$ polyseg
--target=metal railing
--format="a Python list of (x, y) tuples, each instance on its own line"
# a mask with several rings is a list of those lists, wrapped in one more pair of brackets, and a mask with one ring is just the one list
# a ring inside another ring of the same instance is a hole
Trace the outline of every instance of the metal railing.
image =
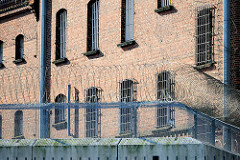
[[(2, 118), (0, 123), (2, 128), (0, 129), (3, 139), (23, 139), (36, 139), (40, 138), (40, 132), (39, 128), (40, 122), (40, 110), (43, 111), (44, 127), (47, 139), (48, 138), (85, 138), (89, 137), (96, 138), (119, 138), (134, 137), (138, 138), (143, 137), (192, 137), (202, 142), (236, 153), (240, 153), (240, 149), (239, 145), (240, 141), (240, 129), (208, 116), (189, 107), (181, 103), (175, 102), (152, 101), (150, 102), (131, 102), (101, 103), (62, 103), (38, 104), (20, 105), (22, 104), (8, 105), (0, 105), (0, 114)], [(57, 110), (63, 110), (65, 115), (63, 121), (56, 123), (55, 118), (59, 116)], [(129, 119), (122, 120), (123, 109), (128, 109), (133, 112), (129, 112), (130, 116), (124, 116)], [(129, 132), (122, 132), (122, 127), (126, 120), (129, 123), (130, 129), (126, 130)], [(161, 112), (161, 117), (169, 117), (168, 119), (160, 118), (158, 111), (162, 109), (170, 110), (167, 112)], [(93, 112), (89, 113), (89, 110), (100, 111), (102, 112)], [(20, 117), (18, 113), (22, 112)], [(169, 111), (174, 111), (174, 115), (173, 113)]]

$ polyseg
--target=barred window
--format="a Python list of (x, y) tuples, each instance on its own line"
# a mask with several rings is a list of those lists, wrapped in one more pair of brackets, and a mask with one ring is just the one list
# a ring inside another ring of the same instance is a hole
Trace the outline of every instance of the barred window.
[(197, 8), (196, 11), (196, 50), (196, 64), (197, 66), (213, 62), (213, 27), (212, 22), (213, 24), (212, 18), (213, 20), (213, 15), (212, 13), (213, 9), (211, 8), (207, 8), (203, 9), (201, 8)]
[[(101, 111), (101, 110), (97, 108), (97, 109), (93, 106), (89, 106), (89, 108), (86, 108), (86, 137), (100, 137), (100, 133), (101, 125), (100, 121), (101, 115), (100, 117)], [(92, 87), (87, 90), (86, 91), (86, 102), (89, 103), (98, 103), (100, 100), (101, 94), (101, 90), (100, 88)]]
[[(62, 122), (66, 121), (65, 120), (65, 107), (63, 106), (62, 108), (60, 107), (55, 108), (55, 122), (56, 124)], [(66, 96), (62, 94), (60, 94), (56, 97), (55, 102), (58, 103), (65, 103), (66, 101)]]
[[(133, 129), (134, 117), (134, 108), (121, 108), (120, 111), (120, 132), (121, 134), (128, 133), (132, 133)], [(136, 87), (136, 83), (135, 83), (131, 80), (125, 79), (127, 80), (123, 80), (120, 84), (120, 101), (123, 102), (131, 102), (136, 101), (136, 92), (137, 88)]]
[(0, 114), (0, 139), (2, 139), (2, 116)]
[(15, 42), (16, 40), (16, 45), (15, 56), (15, 60), (22, 59), (23, 59), (24, 49), (24, 36), (23, 35), (19, 35), (17, 36)]
[(158, 8), (161, 8), (166, 7), (171, 5), (171, 0), (158, 0)]
[[(163, 101), (171, 101), (174, 99), (175, 95), (175, 86), (174, 77), (171, 73), (167, 71), (164, 71), (159, 74), (158, 75), (158, 83), (157, 88), (158, 86), (157, 93), (157, 99)], [(170, 104), (169, 106), (163, 107), (158, 107), (157, 110), (157, 127), (162, 127), (174, 125), (175, 119), (175, 111), (174, 107)]]
[(0, 64), (4, 63), (3, 62), (3, 43), (4, 42), (0, 41)]
[(91, 0), (88, 4), (88, 28), (87, 45), (87, 51), (95, 51), (99, 50), (99, 1), (97, 0)]
[(169, 73), (171, 72), (165, 71), (164, 71), (159, 74), (158, 73), (158, 77), (157, 84), (158, 82), (157, 89), (157, 99), (163, 101), (172, 101), (174, 99), (175, 93), (175, 85), (174, 78), (172, 74)]
[(22, 111), (18, 111), (15, 113), (14, 124), (14, 135), (15, 137), (23, 135), (23, 112)]
[(66, 56), (66, 42), (67, 34), (66, 36), (67, 30), (67, 11), (64, 9), (60, 9), (62, 10), (58, 11), (56, 19), (56, 60), (58, 59), (65, 58)]
[(170, 105), (166, 107), (158, 107), (157, 110), (157, 127), (159, 128), (169, 126), (174, 126), (175, 124), (175, 108), (171, 105)]
[(125, 42), (133, 40), (134, 26), (133, 22), (134, 22), (133, 16), (134, 14), (134, 0), (122, 0), (122, 5), (121, 18), (122, 16), (121, 21), (121, 41), (122, 43)]

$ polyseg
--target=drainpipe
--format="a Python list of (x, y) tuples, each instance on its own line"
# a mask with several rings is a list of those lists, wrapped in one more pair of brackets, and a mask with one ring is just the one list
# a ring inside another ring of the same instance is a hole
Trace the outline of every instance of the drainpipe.
[[(223, 79), (224, 86), (223, 91), (223, 115), (224, 121), (228, 114), (228, 102), (229, 92), (228, 88), (230, 85), (230, 49), (231, 51), (230, 44), (230, 0), (224, 0), (224, 36), (223, 34), (224, 41), (223, 43), (224, 51), (223, 55), (224, 59), (224, 63), (223, 70), (224, 68)], [(223, 140), (224, 148), (228, 150), (231, 150), (231, 133), (229, 128), (224, 127), (223, 132)]]
[[(47, 0), (41, 0), (41, 46), (40, 51), (41, 49), (40, 58), (40, 103), (45, 103), (46, 101), (46, 64), (46, 8)], [(46, 138), (46, 123), (45, 125), (46, 119), (45, 120), (46, 115), (46, 110), (42, 108), (40, 110), (40, 138)]]

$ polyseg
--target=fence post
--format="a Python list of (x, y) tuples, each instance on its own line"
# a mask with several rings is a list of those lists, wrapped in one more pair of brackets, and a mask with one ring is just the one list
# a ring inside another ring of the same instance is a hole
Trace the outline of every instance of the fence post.
[[(67, 122), (68, 128), (68, 136), (71, 136), (70, 125), (70, 103), (69, 105), (70, 101), (71, 91), (71, 86), (69, 83), (68, 88), (68, 124)], [(64, 106), (64, 108), (65, 108), (65, 107)]]
[(215, 145), (215, 131), (216, 127), (215, 120), (214, 118), (212, 121), (212, 145), (216, 146)]
[(197, 139), (197, 115), (198, 114), (194, 113), (194, 138)]

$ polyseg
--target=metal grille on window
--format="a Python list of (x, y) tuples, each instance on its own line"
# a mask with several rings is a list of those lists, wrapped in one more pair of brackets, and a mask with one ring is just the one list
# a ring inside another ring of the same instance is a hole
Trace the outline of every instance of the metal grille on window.
[(67, 19), (67, 13), (65, 9), (61, 14), (60, 12), (60, 18), (59, 16), (60, 20), (60, 58), (62, 58), (66, 57), (66, 35)]
[(92, 25), (91, 23), (92, 27), (92, 50), (98, 50), (99, 46), (98, 48), (99, 42), (99, 2), (98, 0), (96, 1), (92, 4), (92, 23), (91, 21)]
[(23, 58), (24, 46), (24, 39), (23, 35), (18, 35), (16, 38), (16, 50), (15, 59), (17, 60), (18, 59), (22, 59)]
[(0, 139), (2, 139), (2, 116), (0, 114)]
[(173, 101), (175, 96), (175, 82), (173, 74), (169, 74), (171, 73), (167, 71), (164, 71), (159, 74), (158, 75), (158, 80), (157, 85), (158, 83), (157, 90), (157, 99), (163, 101)]
[[(124, 105), (123, 108), (120, 109), (120, 133), (122, 134), (127, 133), (131, 133), (133, 132), (134, 114), (134, 108), (130, 107), (128, 108), (124, 108)], [(132, 80), (125, 80), (120, 83), (120, 101), (123, 102), (132, 102), (136, 100), (134, 97), (134, 95), (136, 92), (136, 87), (133, 86), (137, 84), (134, 84)]]
[(0, 64), (4, 63), (3, 62), (3, 43), (4, 42), (0, 41)]
[[(87, 109), (86, 107), (86, 137), (100, 137), (101, 133), (101, 112), (100, 108), (94, 108), (97, 107), (97, 104), (93, 104), (95, 105), (89, 105)], [(102, 90), (100, 88), (92, 87), (86, 90), (86, 102), (89, 103), (98, 103), (100, 100)]]
[(205, 7), (200, 7), (196, 8), (196, 37), (195, 35), (196, 39), (196, 66), (201, 65), (209, 63), (212, 63), (213, 59), (213, 9), (209, 6)]
[[(173, 74), (167, 71), (164, 71), (159, 74), (158, 75), (157, 95), (157, 99), (161, 101), (173, 101), (175, 96), (175, 82)], [(162, 106), (157, 108), (157, 127), (162, 127), (174, 125), (175, 121), (175, 108), (170, 104), (168, 105), (163, 107)]]
[(21, 3), (22, 3), (28, 0), (0, 0), (0, 9), (3, 8), (7, 7)]
[(166, 7), (170, 5), (171, 5), (171, 0), (158, 0), (158, 8)]
[(19, 136), (23, 135), (23, 112), (22, 111), (18, 111), (15, 113), (14, 126), (15, 124), (14, 129), (14, 136), (17, 137), (15, 136)]
[[(63, 121), (65, 121), (65, 107), (63, 106), (62, 108), (59, 106), (58, 105), (55, 109), (55, 123), (65, 122)], [(62, 94), (60, 94), (56, 97), (55, 102), (58, 103), (62, 103), (66, 102), (66, 96)]]
[(126, 26), (125, 31), (125, 41), (128, 41), (133, 40), (134, 24), (133, 25), (134, 19), (133, 20), (134, 10), (134, 0), (126, 0), (126, 19), (125, 28)]

